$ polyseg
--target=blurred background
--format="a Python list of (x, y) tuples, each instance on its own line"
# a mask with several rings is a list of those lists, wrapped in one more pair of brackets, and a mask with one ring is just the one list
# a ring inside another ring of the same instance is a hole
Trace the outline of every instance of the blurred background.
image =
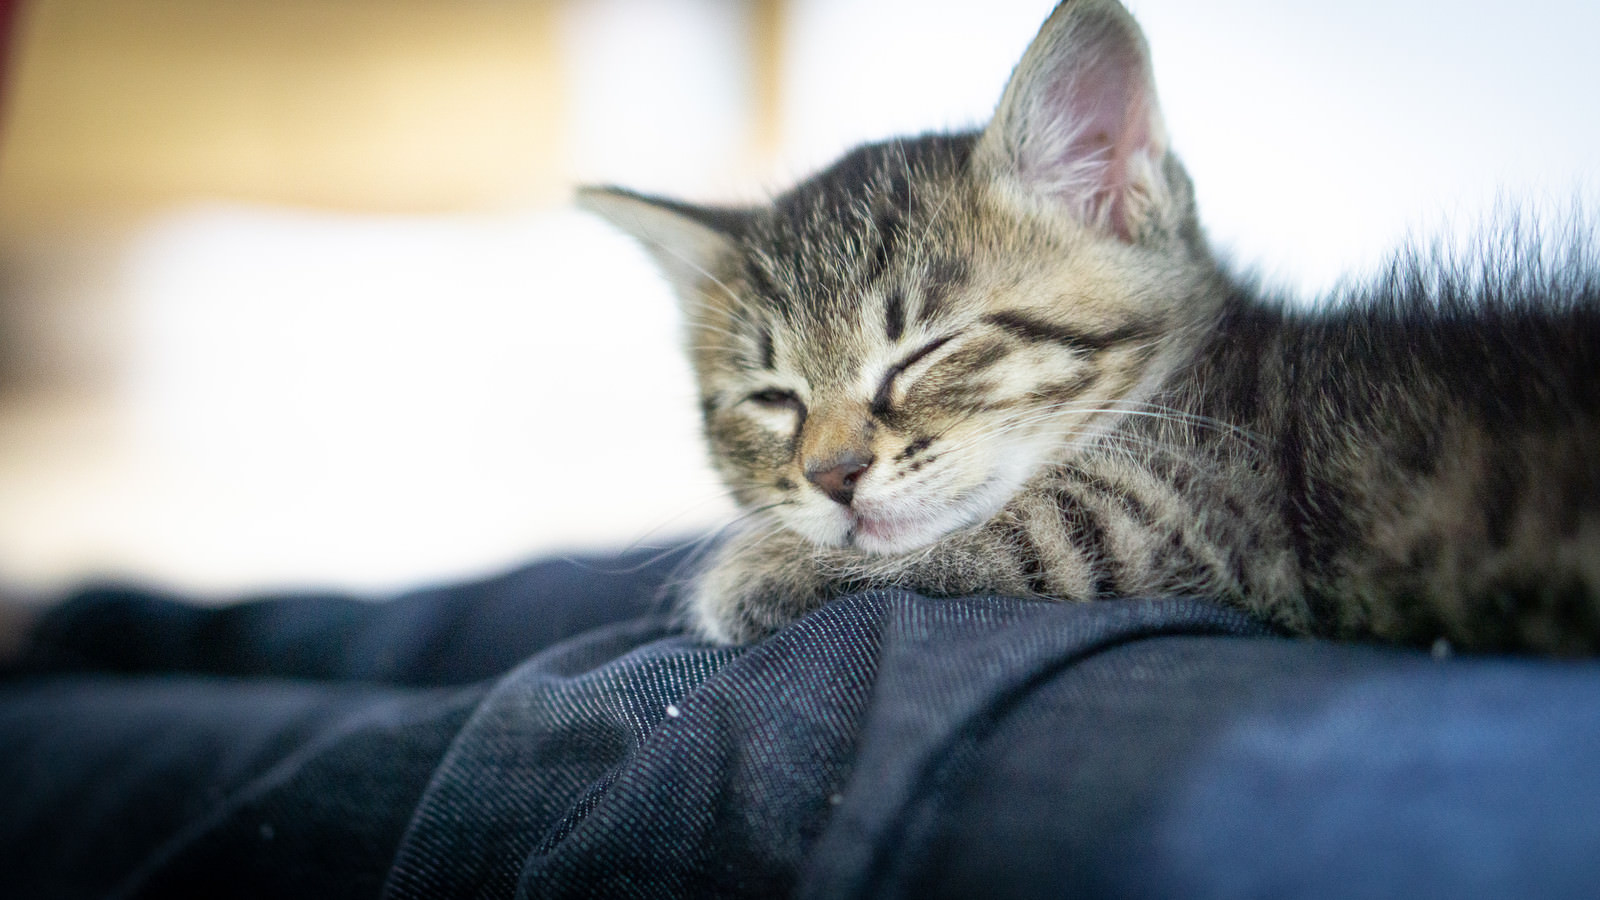
[[(700, 456), (691, 383), (678, 354), (674, 304), (636, 247), (568, 206), (573, 185), (596, 180), (713, 202), (760, 199), (864, 139), (982, 123), (1051, 0), (149, 0), (0, 0), (7, 36), (0, 96), (0, 581), (37, 589), (110, 574), (212, 593), (311, 584), (373, 591), (486, 573), (538, 554), (639, 543), (659, 547), (714, 526), (731, 512)], [(1367, 271), (1410, 235), (1468, 234), (1504, 197), (1537, 206), (1597, 197), (1600, 4), (1584, 0), (1438, 4), (1421, 0), (1135, 0), (1151, 43), (1169, 129), (1198, 186), (1203, 217), (1220, 249), (1306, 297)]]

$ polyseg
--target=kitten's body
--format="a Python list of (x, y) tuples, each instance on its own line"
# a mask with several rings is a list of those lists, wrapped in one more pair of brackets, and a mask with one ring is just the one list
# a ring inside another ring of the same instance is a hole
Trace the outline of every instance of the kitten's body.
[(898, 585), (934, 595), (997, 593), (1076, 600), (1183, 592), (1243, 605), (1293, 631), (1563, 652), (1600, 650), (1600, 281), (1589, 268), (1545, 277), (1535, 264), (1476, 279), (1466, 272), (1403, 268), (1377, 289), (1314, 312), (1282, 305), (1233, 280), (1214, 263), (1199, 228), (1186, 175), (1166, 147), (1141, 37), (1127, 14), (1112, 2), (1074, 0), (1058, 8), (1014, 75), (994, 121), (983, 133), (918, 138), (865, 147), (763, 209), (710, 211), (614, 191), (590, 192), (587, 202), (648, 242), (684, 296), (712, 459), (752, 519), (717, 552), (692, 589), (692, 610), (704, 633), (722, 640), (752, 640), (847, 590)]

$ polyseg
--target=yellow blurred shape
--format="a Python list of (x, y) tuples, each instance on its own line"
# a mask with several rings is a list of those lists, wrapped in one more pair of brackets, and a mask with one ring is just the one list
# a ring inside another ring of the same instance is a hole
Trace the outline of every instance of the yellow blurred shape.
[(10, 231), (88, 212), (138, 210), (204, 198), (383, 212), (433, 212), (506, 205), (556, 197), (563, 189), (558, 3), (523, 0), (33, 0), (19, 15), (0, 142), (0, 227)]

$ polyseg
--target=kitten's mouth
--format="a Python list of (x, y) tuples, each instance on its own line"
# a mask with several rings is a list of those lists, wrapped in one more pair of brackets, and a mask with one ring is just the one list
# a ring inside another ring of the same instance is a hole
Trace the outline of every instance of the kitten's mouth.
[(1003, 498), (988, 497), (1000, 483), (992, 477), (971, 488), (957, 493), (935, 510), (929, 510), (925, 504), (909, 515), (880, 507), (858, 505), (849, 511), (849, 524), (844, 543), (869, 554), (888, 555), (906, 553), (924, 548), (956, 530), (988, 518), (1003, 504)]
[(902, 529), (897, 529), (892, 521), (864, 516), (858, 513), (853, 517), (854, 519), (850, 534), (851, 541), (858, 544), (864, 539), (873, 544), (881, 544), (887, 542), (892, 542), (895, 537), (902, 533)]
[(914, 527), (908, 522), (890, 517), (875, 517), (857, 512), (852, 517), (852, 524), (846, 540), (848, 544), (866, 552), (876, 554), (891, 554), (911, 551), (924, 546), (939, 536)]

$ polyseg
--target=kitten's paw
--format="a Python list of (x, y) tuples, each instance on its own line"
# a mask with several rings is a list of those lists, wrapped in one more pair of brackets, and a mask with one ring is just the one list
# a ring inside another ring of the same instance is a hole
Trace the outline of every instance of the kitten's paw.
[(705, 639), (718, 643), (750, 643), (769, 635), (844, 591), (830, 583), (818, 561), (819, 549), (789, 532), (763, 530), (739, 535), (720, 547), (690, 586), (686, 599), (693, 627)]

